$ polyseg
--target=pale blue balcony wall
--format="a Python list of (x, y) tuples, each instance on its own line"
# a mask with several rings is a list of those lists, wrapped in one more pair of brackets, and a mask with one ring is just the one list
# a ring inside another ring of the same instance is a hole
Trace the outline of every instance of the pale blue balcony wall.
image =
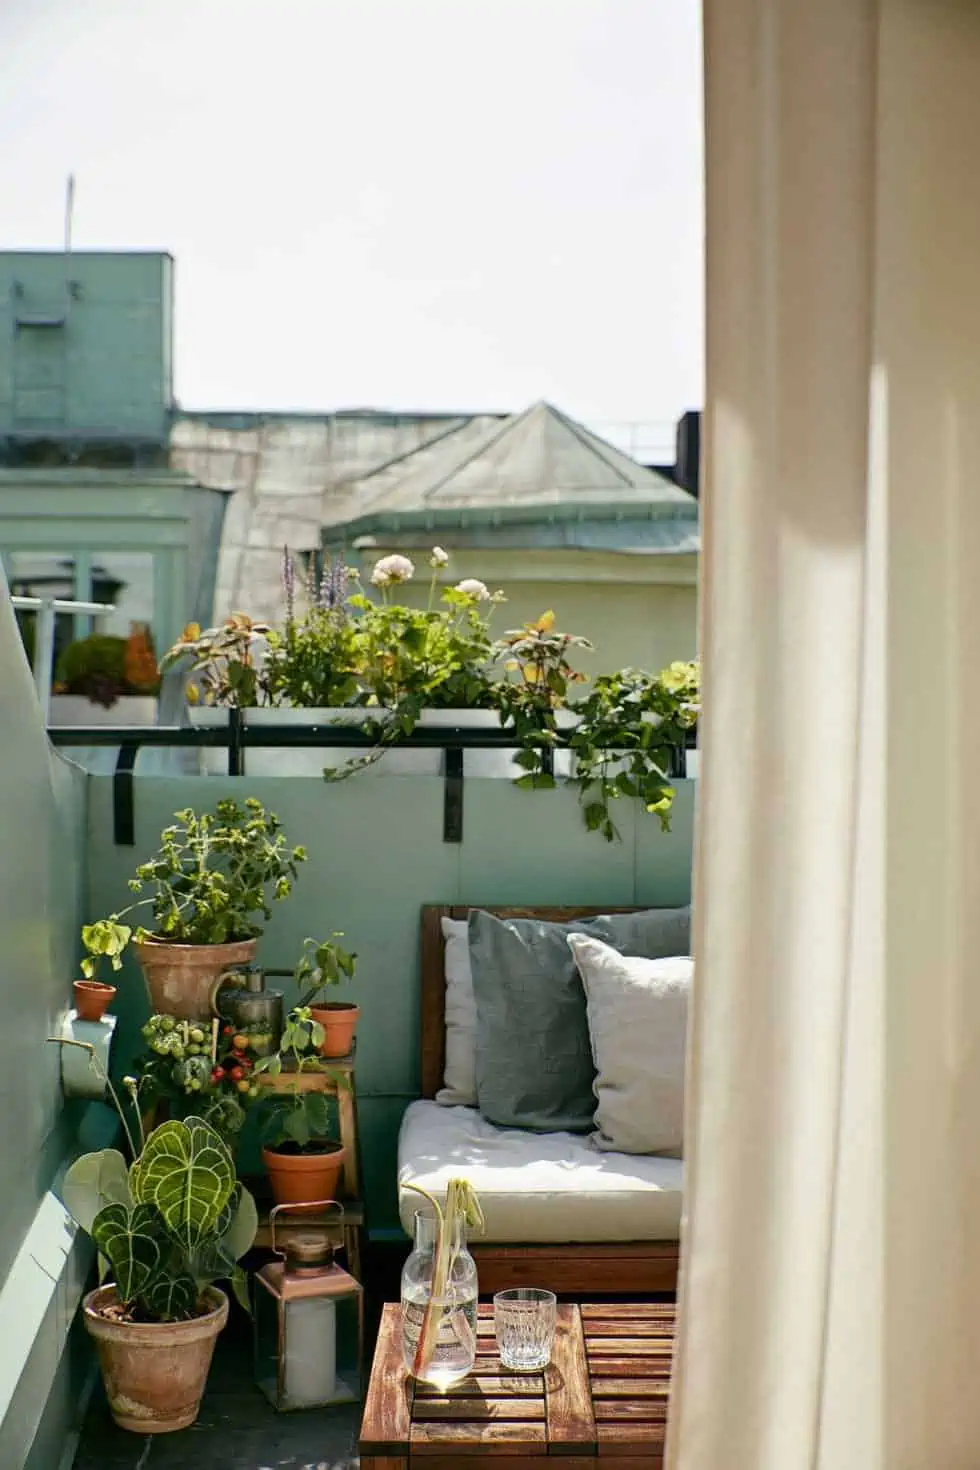
[[(90, 916), (99, 917), (127, 903), (126, 881), (136, 865), (154, 852), (160, 830), (181, 806), (209, 809), (221, 795), (254, 795), (280, 816), (290, 840), (306, 845), (311, 855), (291, 899), (278, 905), (259, 949), (258, 962), (277, 969), (292, 965), (304, 938), (342, 929), (360, 958), (352, 994), (363, 1006), (358, 1045), (358, 1095), (370, 1228), (376, 1235), (395, 1230), (395, 1149), (399, 1122), (409, 1100), (418, 1095), (419, 913), (425, 903), (675, 905), (690, 900), (694, 782), (678, 782), (672, 833), (666, 835), (634, 802), (620, 801), (615, 816), (624, 840), (611, 844), (586, 832), (572, 791), (523, 792), (502, 780), (466, 780), (463, 843), (455, 845), (442, 841), (443, 783), (439, 778), (374, 776), (330, 786), (315, 778), (137, 777), (135, 788), (135, 847), (117, 847), (113, 841), (111, 777), (90, 777), (88, 869)], [(120, 992), (119, 1063), (136, 1044), (147, 1004), (138, 972), (128, 967)]]
[[(46, 1452), (64, 1445), (78, 1396), (80, 1360), (66, 1344), (92, 1257), (86, 1240), (77, 1239), (51, 1189), (73, 1150), (82, 1115), (62, 1105), (58, 1051), (44, 1041), (58, 1026), (68, 1005), (77, 949), (84, 831), (85, 776), (50, 749), (4, 583), (0, 577), (0, 677), (4, 760), (0, 766), (0, 811), (4, 844), (0, 858), (0, 985), (4, 1020), (0, 1032), (0, 1181), (0, 1467), (21, 1470), (41, 1429)], [(52, 1398), (53, 1385), (60, 1384), (60, 1397)]]

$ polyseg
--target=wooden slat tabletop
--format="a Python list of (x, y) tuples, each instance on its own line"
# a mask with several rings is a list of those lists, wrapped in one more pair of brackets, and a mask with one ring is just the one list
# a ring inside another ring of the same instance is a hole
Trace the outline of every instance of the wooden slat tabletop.
[(360, 1443), (362, 1470), (469, 1470), (492, 1460), (503, 1470), (544, 1470), (543, 1460), (560, 1456), (560, 1470), (582, 1470), (604, 1464), (610, 1470), (653, 1470), (662, 1465), (667, 1415), (675, 1320), (674, 1304), (559, 1304), (552, 1362), (542, 1373), (516, 1373), (502, 1367), (496, 1350), (492, 1304), (479, 1306), (477, 1359), (473, 1373), (444, 1393), (408, 1378), (402, 1364), (400, 1306), (385, 1306), (365, 1408)]

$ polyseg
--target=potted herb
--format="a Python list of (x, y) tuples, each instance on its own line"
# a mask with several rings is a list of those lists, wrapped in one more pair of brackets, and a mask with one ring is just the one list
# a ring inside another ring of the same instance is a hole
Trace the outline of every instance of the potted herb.
[[(577, 718), (568, 706), (569, 686), (585, 681), (586, 676), (572, 666), (568, 656), (573, 650), (592, 651), (593, 645), (586, 638), (556, 631), (554, 612), (549, 610), (534, 622), (509, 632), (495, 645), (494, 656), (502, 665), (507, 677), (494, 688), (504, 721), (512, 726), (522, 748), (514, 760), (521, 772), (515, 783), (525, 789), (543, 789), (555, 786), (555, 767), (564, 775), (570, 768), (570, 758), (558, 763), (553, 756), (559, 730), (574, 728)], [(550, 747), (551, 759), (546, 759)]]
[(132, 1164), (115, 1148), (82, 1155), (67, 1171), (61, 1188), (65, 1206), (79, 1227), (90, 1234), (107, 1269), (108, 1280), (84, 1297), (83, 1323), (96, 1344), (111, 1413), (122, 1428), (145, 1434), (183, 1430), (197, 1417), (216, 1338), (228, 1317), (228, 1297), (214, 1283), (226, 1279), (247, 1307), (247, 1285), (239, 1261), (253, 1243), (258, 1223), (255, 1202), (237, 1180), (231, 1154), (219, 1135), (198, 1116), (164, 1123), (144, 1137), (138, 1115), (135, 1136), (110, 1084), (132, 1155)]
[(345, 1159), (345, 1147), (329, 1136), (331, 1118), (328, 1098), (320, 1088), (320, 1079), (327, 1075), (339, 1085), (346, 1085), (346, 1076), (325, 1067), (319, 1054), (325, 1038), (322, 1026), (314, 1019), (308, 1007), (298, 1006), (289, 1014), (278, 1053), (255, 1063), (255, 1079), (268, 1090), (263, 1127), (263, 1157), (276, 1203), (305, 1203), (334, 1198)]
[(577, 788), (586, 826), (611, 841), (619, 835), (611, 814), (611, 804), (624, 798), (640, 801), (647, 812), (658, 816), (663, 830), (669, 830), (674, 791), (670, 784), (671, 766), (677, 751), (684, 749), (687, 732), (696, 724), (700, 706), (699, 664), (676, 661), (658, 675), (629, 669), (597, 677), (586, 699), (575, 708), (580, 722), (569, 739), (576, 764), (572, 782)]
[[(174, 824), (163, 830), (158, 854), (138, 867), (129, 887), (138, 894), (149, 888), (150, 894), (107, 918), (83, 927), (82, 938), (88, 954), (81, 964), (86, 978), (93, 978), (100, 960), (107, 957), (115, 971), (121, 968), (123, 952), (131, 940), (145, 976), (153, 1010), (182, 1018), (211, 1021), (212, 997), (225, 972), (237, 965), (249, 965), (254, 957), (262, 920), (271, 917), (271, 902), (287, 898), (306, 854), (304, 847), (288, 847), (278, 817), (266, 811), (258, 800), (250, 797), (241, 805), (230, 799), (219, 801), (213, 812), (199, 815), (189, 808), (176, 812)], [(153, 926), (134, 930), (121, 921), (135, 910), (148, 906), (153, 914)]]
[(159, 679), (152, 651), (148, 663), (142, 655), (150, 636), (143, 625), (135, 624), (129, 638), (103, 634), (92, 634), (69, 644), (60, 657), (54, 679), (49, 718), (51, 726), (94, 725), (151, 725), (156, 722)]
[(303, 952), (294, 972), (296, 981), (300, 988), (300, 1008), (309, 1007), (312, 1019), (322, 1028), (323, 1034), (320, 1051), (323, 1056), (336, 1059), (348, 1056), (352, 1052), (354, 1035), (361, 1010), (355, 1002), (347, 1000), (321, 1001), (320, 997), (331, 987), (341, 984), (342, 978), (352, 979), (356, 970), (357, 956), (339, 947), (334, 941), (344, 936), (336, 931), (328, 942), (305, 939)]
[[(161, 675), (172, 669), (183, 669), (196, 676), (186, 687), (189, 719), (192, 725), (211, 727), (228, 723), (228, 708), (244, 708), (267, 703), (269, 696), (264, 672), (270, 629), (267, 623), (254, 620), (243, 612), (236, 612), (220, 625), (202, 630), (196, 622), (188, 624), (178, 640), (164, 655), (160, 662)], [(202, 770), (207, 774), (226, 774), (227, 756), (223, 748), (206, 748), (201, 751)]]

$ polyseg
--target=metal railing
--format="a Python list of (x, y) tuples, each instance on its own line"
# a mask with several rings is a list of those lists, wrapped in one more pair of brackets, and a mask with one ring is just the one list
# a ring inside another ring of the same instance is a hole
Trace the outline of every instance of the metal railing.
[(49, 719), (56, 614), (64, 613), (93, 616), (109, 614), (115, 611), (115, 605), (73, 600), (14, 595), (10, 600), (15, 610), (34, 612), (36, 617), (33, 663), (33, 675), (45, 724)]

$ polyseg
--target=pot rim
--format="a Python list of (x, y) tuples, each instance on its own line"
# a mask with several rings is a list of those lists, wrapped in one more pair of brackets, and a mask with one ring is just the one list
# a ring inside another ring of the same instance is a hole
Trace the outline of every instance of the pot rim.
[(232, 940), (211, 944), (180, 942), (147, 935), (145, 939), (131, 941), (136, 949), (150, 948), (159, 950), (169, 949), (192, 953), (203, 953), (209, 951), (235, 949), (245, 946), (257, 947), (259, 936), (246, 939)]
[(126, 1340), (135, 1345), (156, 1347), (159, 1340), (168, 1335), (188, 1340), (217, 1333), (225, 1326), (229, 1310), (229, 1302), (226, 1292), (212, 1283), (203, 1288), (201, 1296), (213, 1304), (210, 1311), (198, 1316), (175, 1322), (126, 1322), (106, 1317), (94, 1305), (94, 1298), (103, 1297), (105, 1306), (118, 1298), (116, 1284), (110, 1283), (95, 1288), (84, 1296), (82, 1306), (85, 1325), (93, 1335)]
[(315, 1015), (318, 1010), (327, 1011), (360, 1011), (360, 1004), (354, 1001), (342, 1000), (324, 1002), (310, 1007), (311, 1015)]
[(83, 978), (72, 981), (73, 986), (84, 989), (88, 991), (109, 991), (115, 994), (117, 988), (109, 983), (93, 980)]
[(285, 1160), (288, 1166), (305, 1163), (318, 1164), (325, 1158), (335, 1159), (346, 1151), (346, 1146), (338, 1140), (324, 1138), (310, 1139), (310, 1142), (329, 1146), (329, 1151), (312, 1154), (284, 1154), (280, 1152), (281, 1144), (274, 1145), (264, 1144), (262, 1148), (263, 1156), (270, 1153), (277, 1160)]

